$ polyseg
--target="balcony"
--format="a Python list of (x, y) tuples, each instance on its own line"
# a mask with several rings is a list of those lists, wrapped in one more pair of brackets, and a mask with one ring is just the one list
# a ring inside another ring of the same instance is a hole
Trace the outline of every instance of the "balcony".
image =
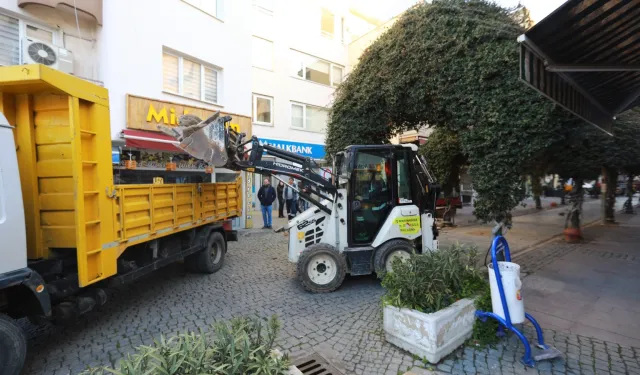
[(38, 5), (42, 5), (66, 11), (74, 11), (74, 2), (77, 10), (94, 18), (99, 25), (102, 25), (102, 0), (28, 0), (17, 0), (18, 6), (24, 8), (29, 5), (35, 4)]

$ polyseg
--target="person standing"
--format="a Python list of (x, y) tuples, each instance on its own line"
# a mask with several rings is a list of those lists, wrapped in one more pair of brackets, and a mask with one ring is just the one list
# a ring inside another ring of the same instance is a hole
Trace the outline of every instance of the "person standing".
[(278, 218), (284, 218), (283, 209), (284, 211), (284, 189), (285, 185), (281, 180), (278, 184), (277, 189), (278, 209), (279, 214)]
[(272, 204), (276, 198), (276, 193), (275, 189), (271, 186), (268, 178), (265, 178), (261, 187), (258, 192), (258, 198), (261, 204), (261, 208), (263, 219), (264, 224), (263, 229), (268, 229), (272, 228)]
[(289, 179), (289, 183), (284, 189), (284, 198), (285, 198), (288, 215), (289, 220), (293, 219), (296, 215), (296, 211), (297, 205), (298, 195), (297, 191), (292, 188), (292, 186), (296, 186), (292, 177)]

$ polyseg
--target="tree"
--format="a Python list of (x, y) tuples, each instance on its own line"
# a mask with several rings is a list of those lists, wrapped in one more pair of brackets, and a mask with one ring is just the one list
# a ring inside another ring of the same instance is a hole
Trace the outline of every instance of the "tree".
[(428, 161), (430, 169), (432, 170), (437, 180), (439, 181), (445, 196), (450, 196), (455, 188), (460, 187), (460, 172), (467, 162), (467, 157), (463, 154), (458, 134), (447, 129), (440, 128), (434, 130), (429, 136), (425, 144), (420, 149), (420, 153), (424, 155)]
[(515, 38), (523, 32), (520, 21), (515, 20), (511, 12), (494, 4), (479, 0), (434, 0), (432, 4), (419, 4), (405, 12), (396, 23), (364, 52), (359, 63), (337, 91), (329, 120), (326, 143), (328, 155), (350, 144), (386, 144), (392, 135), (427, 125), (455, 133), (459, 137), (462, 153), (467, 157), (478, 198), (474, 206), (476, 216), (483, 220), (509, 221), (511, 210), (524, 198), (523, 177), (530, 161), (539, 159), (544, 150), (555, 142), (562, 125), (557, 119), (562, 110), (518, 81), (519, 49)]

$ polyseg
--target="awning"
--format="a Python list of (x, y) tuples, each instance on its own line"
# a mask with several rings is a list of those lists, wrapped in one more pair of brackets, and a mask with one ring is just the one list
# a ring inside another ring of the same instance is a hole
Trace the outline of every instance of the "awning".
[(126, 129), (121, 132), (121, 137), (125, 139), (125, 147), (144, 149), (181, 153), (185, 153), (174, 145), (178, 144), (178, 142), (170, 136), (153, 132), (138, 130)]
[(609, 131), (615, 116), (640, 104), (640, 0), (569, 0), (558, 9), (520, 36), (518, 40), (521, 44), (520, 67), (520, 78), (536, 90), (588, 122)]

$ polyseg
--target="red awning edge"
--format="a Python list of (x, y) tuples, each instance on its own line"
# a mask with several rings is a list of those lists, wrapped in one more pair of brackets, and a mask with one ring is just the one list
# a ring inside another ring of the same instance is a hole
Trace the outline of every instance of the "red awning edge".
[(125, 141), (125, 147), (163, 151), (179, 153), (183, 153), (185, 152), (175, 146), (179, 143), (170, 136), (153, 132), (140, 130), (125, 129), (121, 132), (121, 136)]

